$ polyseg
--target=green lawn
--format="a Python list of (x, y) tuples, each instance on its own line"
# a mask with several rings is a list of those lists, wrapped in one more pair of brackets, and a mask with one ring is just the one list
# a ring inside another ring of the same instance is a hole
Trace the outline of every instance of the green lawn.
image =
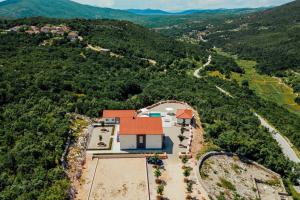
[(245, 74), (241, 75), (236, 73), (232, 73), (232, 79), (236, 80), (241, 84), (244, 79), (249, 81), (250, 88), (254, 90), (259, 96), (263, 98), (274, 102), (280, 105), (282, 105), (290, 111), (295, 113), (300, 116), (300, 105), (296, 104), (294, 100), (296, 98), (296, 94), (294, 93), (292, 88), (285, 84), (282, 80), (278, 78), (260, 74), (256, 72), (255, 65), (256, 67), (256, 61), (243, 60), (239, 59), (235, 56), (232, 56), (219, 50), (218, 49), (218, 53), (226, 56), (230, 56), (234, 58), (239, 66), (245, 69)]

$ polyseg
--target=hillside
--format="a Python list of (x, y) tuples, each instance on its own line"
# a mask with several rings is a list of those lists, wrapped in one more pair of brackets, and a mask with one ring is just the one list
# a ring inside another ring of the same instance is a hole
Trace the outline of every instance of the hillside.
[(300, 1), (298, 0), (288, 4), (278, 7), (236, 18), (229, 18), (222, 22), (214, 24), (214, 27), (207, 29), (208, 37), (215, 46), (221, 47), (228, 51), (238, 54), (245, 58), (255, 59), (259, 62), (258, 67), (260, 72), (276, 74), (287, 69), (300, 70), (300, 55), (298, 50), (300, 47), (300, 11)]
[(36, 0), (7, 0), (0, 3), (0, 17), (5, 18), (13, 18), (11, 19), (19, 18), (40, 16), (54, 18), (74, 18), (97, 19), (111, 19), (126, 20), (153, 28), (153, 27), (157, 27), (177, 25), (179, 23), (193, 22), (209, 18), (215, 15), (239, 14), (244, 13), (253, 12), (258, 9), (228, 9), (206, 10), (191, 10), (172, 14), (164, 11), (148, 9), (144, 10), (132, 9), (126, 11), (106, 8), (100, 8), (81, 4), (68, 0), (42, 0), (44, 1)]
[[(76, 134), (69, 135), (70, 121), (74, 113), (94, 117), (99, 116), (99, 111), (106, 109), (138, 109), (165, 99), (173, 99), (185, 101), (197, 109), (207, 132), (206, 139), (221, 149), (234, 152), (260, 163), (283, 175), (289, 181), (295, 182), (297, 175), (297, 167), (284, 157), (279, 146), (269, 133), (259, 125), (259, 120), (252, 114), (252, 108), (275, 124), (280, 125), (285, 134), (300, 149), (300, 141), (297, 135), (300, 119), (283, 108), (259, 98), (250, 90), (232, 82), (211, 77), (197, 79), (186, 72), (196, 69), (198, 63), (204, 62), (208, 55), (206, 46), (194, 45), (178, 42), (130, 22), (105, 20), (65, 20), (38, 18), (30, 18), (11, 21), (1, 20), (0, 49), (0, 119), (0, 200), (19, 199), (67, 199), (70, 181), (61, 166), (60, 159), (68, 136), (76, 140)], [(70, 41), (66, 35), (54, 35), (50, 33), (29, 34), (22, 31), (2, 31), (17, 25), (43, 27), (46, 23), (55, 26), (62, 24), (79, 33), (83, 40)], [(229, 98), (216, 90), (216, 84), (236, 97), (235, 99)], [(109, 53), (96, 50), (102, 48), (110, 49)], [(150, 58), (157, 60), (156, 65), (146, 60)]]
[(142, 15), (171, 15), (169, 19), (170, 19), (176, 16), (177, 15), (187, 15), (205, 13), (218, 14), (222, 13), (223, 14), (228, 13), (226, 14), (235, 13), (248, 13), (253, 12), (257, 10), (262, 10), (266, 8), (238, 8), (236, 9), (197, 9), (193, 10), (175, 11), (168, 11), (153, 9), (128, 9), (127, 11), (135, 14)]
[(85, 5), (80, 4), (69, 0), (42, 0), (44, 1), (36, 0), (7, 0), (0, 3), (0, 17), (17, 18), (30, 17), (37, 16), (41, 16), (55, 18), (80, 18), (99, 19), (103, 18), (118, 19), (134, 19), (135, 15), (125, 11), (106, 8), (102, 8)]
[[(180, 21), (172, 26), (157, 28), (159, 32), (176, 38), (179, 40), (195, 44), (202, 43), (206, 41), (208, 46), (214, 46), (237, 55), (243, 59), (254, 60), (258, 62), (256, 68), (258, 72), (282, 78), (288, 84), (293, 87), (295, 92), (300, 92), (300, 55), (299, 51), (300, 47), (300, 1), (297, 0), (290, 3), (277, 7), (264, 10), (257, 12), (245, 14), (225, 14), (215, 15), (199, 18), (198, 22), (190, 19), (184, 22)], [(300, 97), (295, 100), (300, 103)]]
[(169, 15), (173, 13), (171, 13), (166, 11), (155, 9), (128, 9), (127, 11), (131, 13), (137, 14), (140, 15)]

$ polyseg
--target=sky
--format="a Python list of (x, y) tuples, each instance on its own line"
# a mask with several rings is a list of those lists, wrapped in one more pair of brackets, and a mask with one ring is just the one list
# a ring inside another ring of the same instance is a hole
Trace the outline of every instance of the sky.
[(283, 4), (292, 1), (290, 0), (72, 0), (79, 3), (85, 4), (102, 7), (106, 7), (120, 9), (128, 9), (132, 8), (139, 9), (145, 9), (149, 8), (153, 9), (170, 10), (168, 11), (174, 10), (174, 11), (178, 10), (197, 9), (204, 9), (227, 8), (236, 8), (255, 7), (259, 7), (274, 6)]

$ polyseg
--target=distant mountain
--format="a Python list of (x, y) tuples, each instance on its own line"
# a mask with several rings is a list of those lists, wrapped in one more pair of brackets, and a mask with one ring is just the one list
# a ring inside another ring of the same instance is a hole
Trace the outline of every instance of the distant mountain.
[(125, 11), (127, 11), (134, 14), (141, 15), (184, 15), (197, 14), (206, 13), (211, 14), (215, 14), (238, 13), (248, 13), (265, 9), (267, 8), (238, 8), (236, 9), (198, 9), (179, 11), (167, 11), (156, 9), (129, 9)]
[(7, 0), (0, 3), (0, 17), (13, 18), (21, 18), (26, 17), (41, 16), (55, 18), (77, 18), (98, 19), (102, 18), (117, 19), (131, 20), (137, 17), (135, 15), (126, 11), (106, 8), (102, 8), (85, 5), (80, 4), (69, 0)]
[(127, 11), (134, 14), (143, 15), (169, 15), (174, 14), (166, 11), (165, 11), (157, 9), (127, 9), (129, 10), (125, 10)]
[(230, 9), (226, 9), (220, 8), (222, 9), (199, 9), (187, 10), (175, 13), (177, 14), (186, 15), (190, 14), (203, 13), (209, 13), (216, 14), (220, 13), (225, 14), (235, 13), (235, 14), (239, 13), (243, 14), (245, 13), (249, 13), (257, 11), (267, 9), (262, 7), (263, 8), (242, 8)]

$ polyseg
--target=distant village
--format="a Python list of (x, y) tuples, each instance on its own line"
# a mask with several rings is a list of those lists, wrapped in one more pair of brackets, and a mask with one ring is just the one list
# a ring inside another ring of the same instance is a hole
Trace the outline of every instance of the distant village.
[(47, 24), (41, 27), (36, 26), (20, 25), (13, 27), (7, 30), (7, 32), (24, 32), (30, 34), (50, 33), (57, 35), (63, 36), (66, 34), (67, 34), (67, 38), (72, 41), (80, 40), (81, 41), (84, 39), (80, 36), (79, 35), (77, 31), (72, 31), (68, 26), (62, 25), (55, 25)]

